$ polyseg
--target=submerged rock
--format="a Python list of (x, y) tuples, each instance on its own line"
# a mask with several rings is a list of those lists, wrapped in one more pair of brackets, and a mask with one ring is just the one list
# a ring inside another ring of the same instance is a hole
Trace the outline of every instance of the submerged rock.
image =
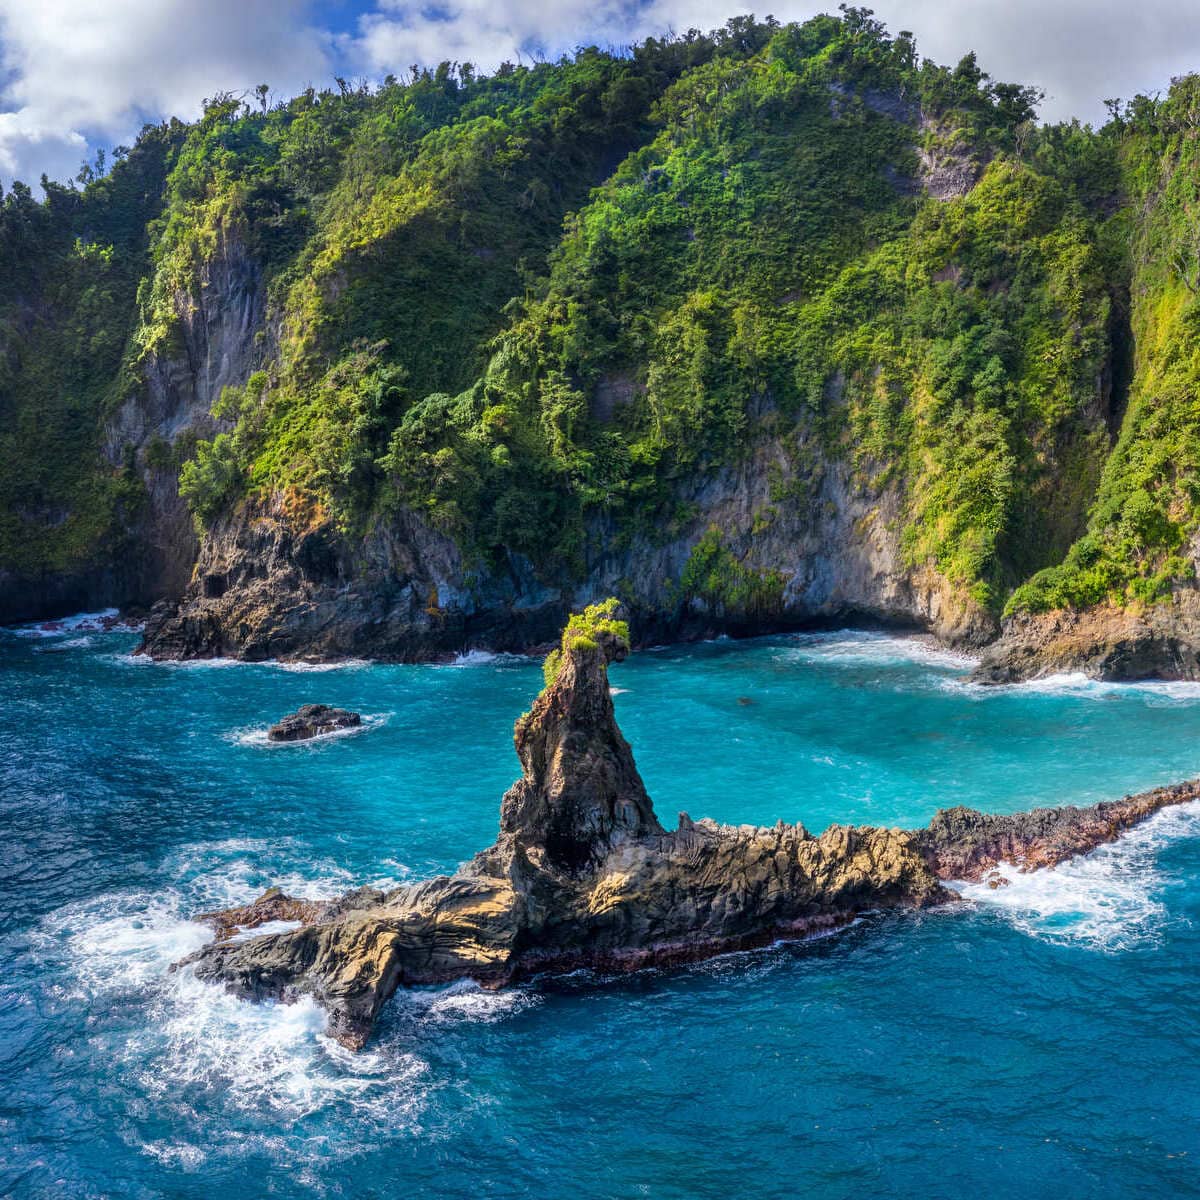
[(282, 742), (305, 740), (321, 735), (362, 725), (360, 714), (322, 704), (305, 704), (294, 713), (285, 716), (268, 730), (268, 738), (273, 741)]
[(1042, 809), (1001, 818), (961, 808), (942, 811), (924, 831), (834, 825), (816, 837), (799, 825), (727, 826), (681, 814), (676, 830), (662, 828), (615, 719), (606, 668), (629, 653), (627, 629), (611, 600), (571, 619), (558, 650), (547, 661), (547, 686), (516, 726), (515, 740), (524, 775), (503, 798), (498, 840), (454, 874), (384, 892), (364, 888), (327, 903), (297, 899), (273, 890), (245, 908), (204, 915), (222, 937), (278, 918), (303, 921), (303, 928), (234, 942), (218, 940), (189, 958), (200, 978), (221, 982), (245, 998), (290, 1000), (309, 994), (328, 1010), (330, 1032), (351, 1049), (364, 1045), (380, 1007), (399, 986), (442, 983), (466, 977), (493, 988), (536, 974), (579, 969), (625, 970), (678, 963), (834, 928), (869, 910), (924, 907), (958, 900), (943, 881), (980, 878), (1002, 861), (1030, 868), (1052, 864), (1108, 841), (1161, 807), (1200, 797), (1200, 783), (1184, 784), (1089, 808)]

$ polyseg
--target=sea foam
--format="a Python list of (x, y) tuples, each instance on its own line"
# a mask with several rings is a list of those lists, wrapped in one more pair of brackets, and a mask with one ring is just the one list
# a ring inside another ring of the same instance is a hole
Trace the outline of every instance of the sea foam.
[(466, 1022), (494, 1023), (538, 1004), (541, 1000), (535, 992), (518, 988), (511, 988), (501, 991), (490, 991), (469, 980), (461, 980), (444, 987), (418, 989), (401, 993), (397, 999), (402, 1015), (439, 1025)]
[(271, 660), (261, 665), (272, 666), (284, 671), (295, 673), (324, 673), (342, 671), (358, 671), (375, 665), (370, 661), (365, 659), (352, 658), (326, 662), (298, 661), (277, 661)]
[(138, 633), (144, 628), (141, 624), (122, 620), (118, 608), (110, 608), (99, 611), (75, 614), (71, 616), (9, 627), (3, 631), (18, 637), (31, 639), (54, 638), (81, 633)]
[(1005, 863), (997, 871), (1007, 884), (992, 889), (986, 882), (951, 884), (962, 896), (984, 910), (1002, 915), (1021, 931), (1050, 942), (1077, 945), (1113, 953), (1158, 943), (1170, 917), (1161, 895), (1174, 882), (1158, 866), (1159, 852), (1172, 841), (1200, 836), (1200, 800), (1161, 811), (1115, 842), (1057, 866), (1025, 873)]
[(257, 726), (230, 731), (225, 737), (236, 744), (261, 749), (314, 749), (333, 741), (366, 733), (387, 723), (396, 714), (388, 713), (364, 714), (360, 725), (337, 729), (308, 738), (294, 741), (272, 741), (268, 735), (268, 727)]
[(535, 660), (530, 656), (506, 652), (495, 652), (477, 649), (473, 649), (456, 655), (450, 662), (432, 664), (436, 667), (447, 668), (473, 668), (500, 665), (514, 666), (515, 665), (528, 666)]
[[(100, 1036), (108, 1059), (137, 1081), (143, 1092), (167, 1109), (176, 1109), (189, 1127), (203, 1121), (215, 1098), (248, 1112), (266, 1112), (293, 1118), (331, 1107), (396, 1127), (414, 1121), (421, 1108), (426, 1063), (398, 1043), (352, 1055), (325, 1035), (326, 1015), (309, 997), (291, 1003), (251, 1004), (197, 978), (190, 967), (171, 968), (212, 939), (211, 930), (183, 915), (200, 907), (192, 897), (212, 890), (202, 880), (199, 887), (102, 895), (66, 907), (44, 919), (34, 939), (37, 955), (53, 960), (68, 984), (57, 991), (59, 1000), (108, 1007), (118, 1003), (126, 1018)], [(194, 1156), (185, 1144), (148, 1142), (144, 1152), (185, 1166)], [(280, 922), (238, 936), (257, 936), (296, 927), (294, 923)], [(438, 1020), (437, 1002), (419, 1002), (413, 1012)], [(310, 895), (322, 890), (318, 883), (300, 881), (297, 890)], [(248, 899), (249, 890), (234, 883), (228, 890)]]
[(920, 635), (891, 635), (867, 631), (839, 630), (838, 631), (792, 635), (782, 653), (787, 657), (811, 660), (885, 665), (914, 663), (941, 668), (965, 671), (976, 665), (978, 660), (968, 655), (947, 649)]
[(1147, 680), (1113, 681), (1094, 679), (1081, 672), (1062, 672), (1013, 683), (987, 684), (964, 678), (944, 678), (939, 681), (940, 688), (978, 701), (1016, 695), (1036, 695), (1107, 700), (1138, 697), (1151, 706), (1193, 705), (1200, 700), (1200, 682)]

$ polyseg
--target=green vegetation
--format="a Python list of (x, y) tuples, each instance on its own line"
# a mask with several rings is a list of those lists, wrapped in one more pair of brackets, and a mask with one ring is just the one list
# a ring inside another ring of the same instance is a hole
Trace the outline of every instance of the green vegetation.
[(1200, 284), (1200, 153), (1196, 138), (1200, 123), (1200, 76), (1177, 80), (1167, 97), (1153, 101), (1142, 98), (1116, 110), (1112, 128), (1119, 141), (1122, 172), (1131, 210), (1112, 218), (1129, 242), (1131, 337), (1135, 348), (1132, 383), (1120, 433), (1105, 466), (1084, 536), (1071, 547), (1063, 562), (1039, 573), (1012, 595), (1008, 610), (1085, 606), (1102, 602), (1148, 602), (1167, 597), (1173, 584), (1195, 578), (1195, 567), (1185, 550), (1200, 526)]
[(725, 544), (718, 529), (710, 527), (693, 548), (683, 571), (680, 583), (685, 596), (698, 598), (732, 616), (764, 616), (780, 610), (785, 579), (779, 571), (759, 571), (740, 562)]
[(600, 603), (588, 606), (582, 613), (571, 613), (562, 635), (559, 647), (549, 653), (543, 663), (543, 675), (546, 688), (551, 687), (557, 679), (564, 657), (573, 652), (585, 652), (597, 649), (601, 638), (606, 636), (627, 653), (629, 649), (629, 627), (627, 622), (616, 617), (620, 607), (617, 598), (610, 598)]
[(45, 200), (36, 202), (29, 188), (17, 182), (0, 204), (0, 471), (0, 567), (33, 577), (83, 563), (103, 564), (119, 545), (119, 531), (136, 512), (144, 497), (142, 481), (123, 451), (102, 453), (100, 422), (113, 414), (123, 397), (128, 343), (135, 327), (137, 287), (148, 268), (148, 224), (159, 212), (164, 177), (183, 129), (177, 125), (147, 130), (131, 153), (120, 155), (109, 174), (80, 191), (43, 180)]
[[(135, 521), (149, 471), (176, 471), (200, 531), (239, 506), (284, 498), (296, 520), (332, 521), (349, 537), (410, 508), (454, 539), (481, 570), (519, 552), (548, 580), (578, 570), (590, 516), (603, 510), (621, 537), (669, 538), (694, 519), (684, 484), (730, 466), (767, 438), (792, 460), (794, 482), (771, 496), (776, 508), (810, 504), (801, 479), (836, 459), (858, 485), (899, 490), (904, 554), (990, 611), (1159, 598), (1193, 569), (1184, 553), (1200, 505), (1200, 316), (1200, 83), (1189, 76), (1164, 99), (1116, 106), (1106, 128), (1034, 125), (1035, 92), (989, 79), (969, 54), (953, 70), (920, 60), (910, 34), (891, 35), (863, 8), (794, 25), (737, 18), (715, 34), (649, 41), (622, 55), (587, 48), (568, 59), (484, 75), (450, 64), (371, 87), (310, 91), (274, 108), (220, 95), (196, 124), (150, 127), (112, 169), (81, 172), (82, 190), (49, 185), (43, 204), (17, 185), (0, 209), (0, 566), (34, 574), (104, 561)], [(213, 436), (163, 429), (123, 437), (114, 414), (142, 395), (147, 370), (186, 360), (184, 326), (219, 265), (244, 261), (268, 311), (252, 371), (212, 401)], [(712, 529), (696, 545), (678, 584), (682, 594), (748, 617), (779, 606), (785, 577), (748, 566), (730, 549), (730, 532)]]

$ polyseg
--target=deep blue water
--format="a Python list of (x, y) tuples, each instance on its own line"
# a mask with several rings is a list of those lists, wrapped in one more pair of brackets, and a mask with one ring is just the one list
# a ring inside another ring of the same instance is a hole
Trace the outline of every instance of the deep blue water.
[[(322, 1015), (311, 1005), (252, 1007), (166, 967), (206, 938), (188, 913), (249, 898), (273, 882), (309, 894), (445, 871), (493, 839), (500, 795), (517, 773), (510, 728), (541, 684), (538, 664), (520, 659), (480, 660), (453, 667), (156, 666), (129, 659), (132, 635), (71, 633), (55, 638), (0, 638), (0, 1193), (23, 1197), (858, 1197), (1111, 1197), (1200, 1195), (1200, 804), (1159, 817), (1117, 847), (1000, 890), (967, 889), (972, 902), (949, 911), (866, 920), (832, 938), (718, 960), (689, 969), (605, 980), (587, 976), (493, 995), (463, 986), (397, 996), (367, 1052), (354, 1057), (321, 1037)], [(1200, 773), (1200, 687), (1112, 687), (1069, 680), (986, 692), (963, 683), (965, 664), (901, 639), (835, 633), (640, 653), (612, 671), (618, 715), (665, 823), (681, 810), (729, 821), (924, 823), (939, 806), (962, 802), (996, 810), (1105, 798)], [(372, 717), (365, 732), (308, 746), (266, 747), (260, 732), (269, 721), (310, 699), (350, 706)]]

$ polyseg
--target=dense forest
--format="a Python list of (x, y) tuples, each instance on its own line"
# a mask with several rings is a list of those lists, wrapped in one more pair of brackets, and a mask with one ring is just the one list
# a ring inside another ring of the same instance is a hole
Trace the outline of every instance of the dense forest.
[[(0, 572), (14, 617), (82, 595), (146, 604), (187, 584), (145, 560), (144, 546), (171, 540), (189, 564), (221, 531), (264, 514), (348, 547), (410, 519), (458, 547), (463, 588), (520, 562), (546, 586), (587, 579), (598, 555), (684, 538), (688, 557), (657, 601), (766, 617), (787, 608), (788, 570), (770, 537), (801, 509), (818, 521), (834, 475), (858, 496), (897, 496), (887, 530), (912, 577), (930, 577), (985, 629), (1016, 612), (1155, 603), (1196, 582), (1191, 544), (1200, 511), (1200, 304), (1200, 79), (1185, 77), (1163, 97), (1112, 103), (1105, 127), (1037, 124), (1035, 89), (993, 81), (969, 53), (953, 69), (922, 60), (909, 33), (890, 34), (866, 9), (792, 25), (736, 17), (723, 28), (478, 75), (467, 63), (303, 94), (272, 108), (266, 90), (210, 100), (200, 121), (147, 127), (134, 145), (84, 168), (74, 185), (12, 186), (0, 210)], [(737, 530), (708, 522), (696, 480), (721, 481), (770, 442), (769, 491)]]

